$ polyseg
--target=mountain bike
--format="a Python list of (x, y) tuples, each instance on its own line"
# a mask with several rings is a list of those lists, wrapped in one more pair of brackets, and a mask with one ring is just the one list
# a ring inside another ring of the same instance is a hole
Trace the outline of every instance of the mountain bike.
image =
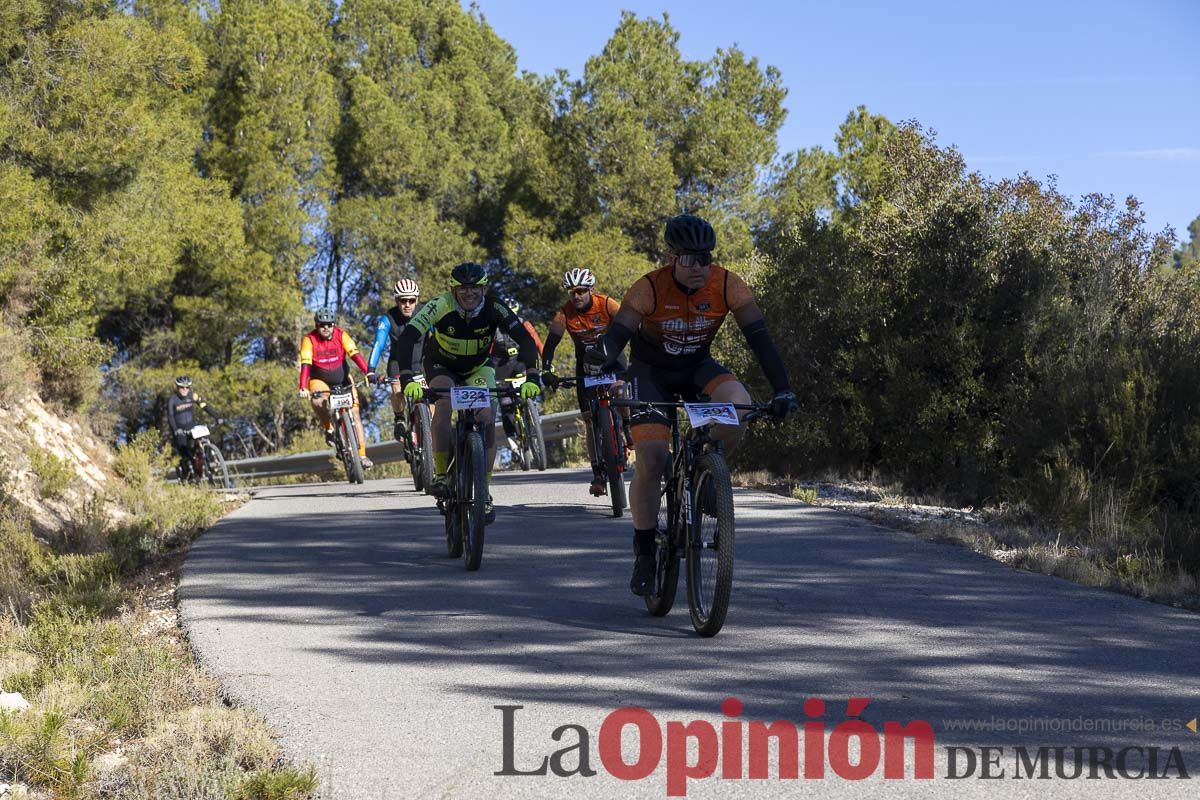
[(319, 398), (328, 394), (329, 411), (333, 419), (334, 446), (337, 459), (344, 467), (348, 482), (352, 484), (360, 484), (364, 482), (363, 468), (359, 451), (359, 439), (354, 425), (353, 412), (355, 386), (353, 382), (342, 386), (334, 387), (327, 391), (313, 391), (313, 396)]
[[(531, 467), (539, 471), (544, 471), (547, 466), (546, 450), (540, 412), (537, 402), (532, 398), (522, 401), (518, 398), (514, 398), (516, 405), (514, 412), (516, 426), (515, 437), (519, 450), (518, 456), (523, 470), (528, 471)], [(502, 381), (509, 388), (516, 390), (528, 379), (524, 374)]]
[[(654, 593), (644, 598), (649, 613), (662, 617), (671, 610), (676, 595), (681, 558), (686, 560), (686, 580), (691, 621), (696, 632), (709, 638), (719, 632), (725, 622), (732, 591), (735, 531), (732, 486), (721, 443), (711, 435), (711, 424), (738, 424), (737, 411), (750, 411), (744, 419), (747, 423), (770, 416), (768, 404), (650, 402), (631, 400), (611, 400), (609, 405), (633, 409), (635, 415), (660, 412), (670, 427), (670, 461), (662, 482), (658, 533), (656, 537), (656, 581)], [(691, 428), (681, 437), (678, 410), (686, 410)]]
[(476, 415), (479, 410), (491, 408), (491, 395), (516, 394), (513, 389), (468, 386), (456, 386), (448, 389), (426, 388), (426, 399), (449, 394), (455, 418), (446, 494), (438, 499), (437, 504), (445, 519), (447, 554), (453, 558), (462, 557), (467, 571), (478, 570), (481, 564), (486, 526), (485, 510), (488, 497), (486, 451), (482, 429)]
[(610, 373), (604, 375), (557, 379), (555, 386), (572, 389), (582, 381), (585, 388), (595, 388), (594, 396), (590, 400), (590, 423), (598, 461), (604, 471), (613, 517), (618, 519), (628, 505), (626, 484), (623, 476), (628, 466), (628, 449), (625, 431), (627, 422), (612, 404), (613, 400), (618, 399), (618, 375)]
[(210, 430), (207, 425), (199, 424), (192, 427), (188, 434), (195, 441), (191, 461), (192, 473), (191, 477), (197, 484), (205, 480), (213, 488), (233, 489), (234, 485), (229, 475), (222, 453), (210, 439)]

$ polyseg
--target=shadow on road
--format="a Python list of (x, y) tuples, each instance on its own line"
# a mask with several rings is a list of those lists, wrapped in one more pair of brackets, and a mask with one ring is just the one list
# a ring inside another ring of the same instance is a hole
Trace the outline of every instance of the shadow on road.
[(608, 708), (639, 704), (666, 718), (714, 717), (727, 695), (743, 699), (747, 718), (806, 720), (801, 703), (811, 696), (829, 701), (828, 724), (840, 722), (848, 696), (871, 697), (867, 721), (926, 719), (933, 723), (940, 743), (1032, 740), (1052, 744), (1173, 744), (1195, 735), (1087, 732), (1052, 735), (950, 731), (944, 719), (1032, 718), (1191, 719), (1200, 710), (1194, 651), (1200, 624), (1189, 614), (1041, 576), (1017, 572), (958, 547), (933, 544), (840, 514), (761, 494), (737, 493), (738, 537), (734, 601), (725, 630), (714, 639), (700, 639), (690, 626), (682, 577), (675, 610), (666, 618), (653, 618), (626, 588), (631, 561), (630, 519), (610, 519), (600, 503), (590, 504), (577, 475), (500, 475), (495, 491), (500, 520), (488, 529), (483, 569), (473, 574), (445, 555), (442, 519), (429, 499), (413, 494), (409, 480), (373, 482), (354, 488), (309, 485), (268, 490), (199, 540), (188, 559), (181, 592), (189, 625), (268, 625), (272, 630), (319, 631), (305, 650), (349, 662), (411, 665), (450, 673), (463, 665), (480, 668), (454, 690), (495, 704), (580, 703)]

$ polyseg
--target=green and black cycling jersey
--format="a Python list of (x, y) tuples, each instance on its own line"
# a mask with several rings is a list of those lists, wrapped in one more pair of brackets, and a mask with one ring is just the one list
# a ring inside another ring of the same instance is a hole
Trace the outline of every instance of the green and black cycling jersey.
[(412, 369), (402, 369), (412, 363), (412, 350), (426, 332), (430, 331), (424, 350), (424, 364), (442, 367), (451, 372), (464, 375), (489, 362), (491, 346), (499, 329), (517, 342), (520, 360), (529, 365), (537, 364), (538, 353), (536, 344), (516, 314), (499, 300), (491, 296), (485, 297), (475, 311), (466, 314), (460, 309), (450, 291), (431, 300), (411, 319), (393, 346), (394, 357), (402, 367), (400, 377), (405, 386), (412, 379)]

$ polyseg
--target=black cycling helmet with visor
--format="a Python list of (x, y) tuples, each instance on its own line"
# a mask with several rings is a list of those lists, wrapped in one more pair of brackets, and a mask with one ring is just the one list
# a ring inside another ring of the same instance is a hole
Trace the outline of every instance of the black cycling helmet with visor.
[(664, 238), (669, 251), (676, 256), (692, 256), (694, 261), (703, 267), (711, 263), (711, 253), (716, 244), (716, 234), (710, 223), (698, 216), (684, 214), (673, 217), (666, 222)]
[(328, 308), (323, 308), (316, 311), (314, 315), (314, 321), (317, 326), (334, 324), (335, 320), (335, 314), (333, 310)]
[(465, 262), (454, 267), (451, 273), (451, 287), (468, 286), (484, 286), (489, 283), (486, 271), (481, 265), (471, 262)]

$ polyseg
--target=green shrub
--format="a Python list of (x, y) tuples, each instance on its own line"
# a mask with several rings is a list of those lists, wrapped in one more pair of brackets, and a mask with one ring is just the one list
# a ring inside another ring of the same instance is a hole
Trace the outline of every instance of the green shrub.
[(287, 768), (276, 771), (261, 770), (248, 777), (231, 795), (232, 800), (304, 800), (312, 796), (318, 786), (315, 771), (311, 768), (303, 771)]
[(8, 405), (16, 401), (32, 388), (36, 388), (35, 373), (28, 358), (27, 341), (2, 322), (0, 322), (0, 351), (4, 357), (0, 359), (0, 404)]
[(818, 490), (814, 487), (806, 487), (801, 485), (797, 485), (792, 488), (790, 493), (793, 498), (805, 503), (812, 504), (816, 502), (818, 495)]
[(38, 478), (37, 489), (39, 496), (43, 499), (57, 499), (62, 497), (75, 479), (75, 472), (68, 462), (34, 443), (30, 443), (28, 454), (31, 468)]

